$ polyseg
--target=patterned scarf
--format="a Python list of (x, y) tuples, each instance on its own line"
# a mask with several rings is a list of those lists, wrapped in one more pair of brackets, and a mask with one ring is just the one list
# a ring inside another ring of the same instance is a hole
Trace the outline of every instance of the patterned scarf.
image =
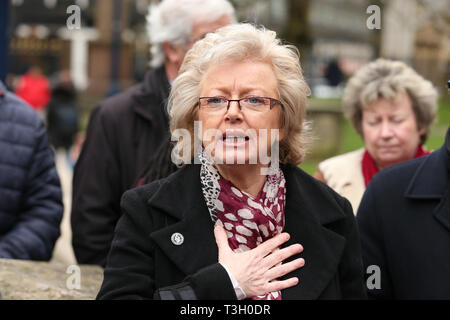
[[(285, 219), (284, 214), (286, 195), (285, 179), (281, 169), (268, 176), (266, 181), (256, 198), (234, 186), (233, 183), (220, 176), (219, 172), (212, 162), (207, 156), (200, 154), (199, 158), (202, 164), (200, 176), (201, 180), (203, 194), (212, 219), (215, 224), (224, 227), (228, 236), (228, 243), (234, 252), (243, 252), (255, 248), (263, 242), (282, 232), (284, 228)], [(252, 297), (253, 300), (281, 300), (281, 291), (269, 293), (265, 295)]]

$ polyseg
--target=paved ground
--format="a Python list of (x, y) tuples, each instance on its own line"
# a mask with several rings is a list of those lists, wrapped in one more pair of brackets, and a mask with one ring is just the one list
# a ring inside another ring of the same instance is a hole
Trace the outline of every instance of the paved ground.
[(61, 235), (56, 243), (53, 255), (52, 262), (57, 262), (68, 265), (76, 264), (76, 261), (71, 243), (72, 234), (70, 224), (71, 201), (72, 195), (72, 178), (73, 174), (72, 169), (67, 159), (66, 153), (62, 150), (58, 150), (56, 153), (56, 165), (63, 191), (64, 213), (63, 219), (61, 225)]

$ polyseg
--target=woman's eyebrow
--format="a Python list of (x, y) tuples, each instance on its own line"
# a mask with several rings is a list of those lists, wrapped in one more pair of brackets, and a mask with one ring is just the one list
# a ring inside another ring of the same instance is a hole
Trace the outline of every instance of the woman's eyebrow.
[[(254, 87), (248, 86), (250, 87), (243, 87), (239, 88), (239, 93), (242, 94), (246, 94), (250, 92), (257, 91), (262, 93), (260, 94), (264, 94), (266, 91), (264, 87)], [(223, 86), (217, 85), (219, 86), (214, 86), (208, 89), (208, 91), (219, 91), (223, 93), (228, 93), (231, 91), (228, 86)]]

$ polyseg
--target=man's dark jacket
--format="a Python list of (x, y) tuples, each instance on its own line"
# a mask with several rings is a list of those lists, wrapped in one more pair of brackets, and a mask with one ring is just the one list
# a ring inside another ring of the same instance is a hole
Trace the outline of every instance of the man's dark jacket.
[(385, 169), (374, 177), (366, 190), (357, 214), (357, 219), (361, 236), (364, 267), (378, 266), (381, 277), (377, 284), (376, 267), (371, 267), (368, 280), (370, 287), (369, 294), (370, 298), (387, 299), (450, 299), (450, 132), (449, 128), (444, 146), (429, 155)]
[(105, 265), (106, 259), (111, 243), (115, 226), (120, 216), (120, 200), (123, 193), (136, 185), (138, 178), (149, 159), (162, 142), (169, 139), (168, 118), (165, 108), (169, 92), (169, 84), (163, 67), (147, 72), (143, 82), (120, 94), (104, 101), (93, 111), (89, 123), (85, 141), (74, 171), (71, 221), (73, 236), (72, 243), (78, 263)]
[[(218, 262), (218, 251), (213, 232), (214, 225), (207, 208), (203, 195), (200, 180), (200, 165), (191, 164), (184, 167), (166, 178), (126, 192), (122, 199), (123, 215), (118, 223), (98, 299), (212, 299), (237, 299), (226, 271)], [(305, 260), (305, 266), (292, 272), (284, 277), (298, 277), (299, 285), (281, 291), (283, 299), (362, 299), (366, 297), (359, 238), (353, 211), (349, 202), (323, 183), (316, 180), (298, 168), (291, 166), (282, 166), (286, 182), (285, 232), (290, 233), (290, 239), (284, 246), (299, 243), (305, 248), (301, 255)], [(179, 232), (183, 237), (183, 243), (174, 244), (171, 237)], [(287, 260), (300, 257), (295, 255)]]
[(55, 243), (60, 234), (60, 224), (63, 214), (62, 194), (58, 175), (55, 167), (54, 154), (49, 145), (47, 134), (42, 121), (32, 108), (7, 90), (0, 81), (0, 227), (0, 257), (10, 259), (39, 260), (50, 260)]

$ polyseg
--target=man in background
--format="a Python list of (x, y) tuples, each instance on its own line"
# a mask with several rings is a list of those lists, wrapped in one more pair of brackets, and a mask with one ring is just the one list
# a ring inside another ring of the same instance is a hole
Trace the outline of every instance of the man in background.
[(116, 223), (121, 216), (120, 199), (125, 191), (135, 186), (146, 164), (162, 144), (169, 142), (169, 119), (166, 108), (166, 102), (170, 89), (170, 84), (177, 76), (185, 54), (194, 43), (210, 32), (236, 21), (233, 6), (226, 0), (164, 0), (158, 5), (150, 7), (147, 27), (151, 45), (152, 58), (151, 62), (152, 70), (146, 73), (143, 82), (124, 92), (102, 102), (96, 107), (91, 116), (84, 145), (74, 170), (72, 212), (71, 217), (73, 238), (72, 243), (78, 263), (105, 266)]

